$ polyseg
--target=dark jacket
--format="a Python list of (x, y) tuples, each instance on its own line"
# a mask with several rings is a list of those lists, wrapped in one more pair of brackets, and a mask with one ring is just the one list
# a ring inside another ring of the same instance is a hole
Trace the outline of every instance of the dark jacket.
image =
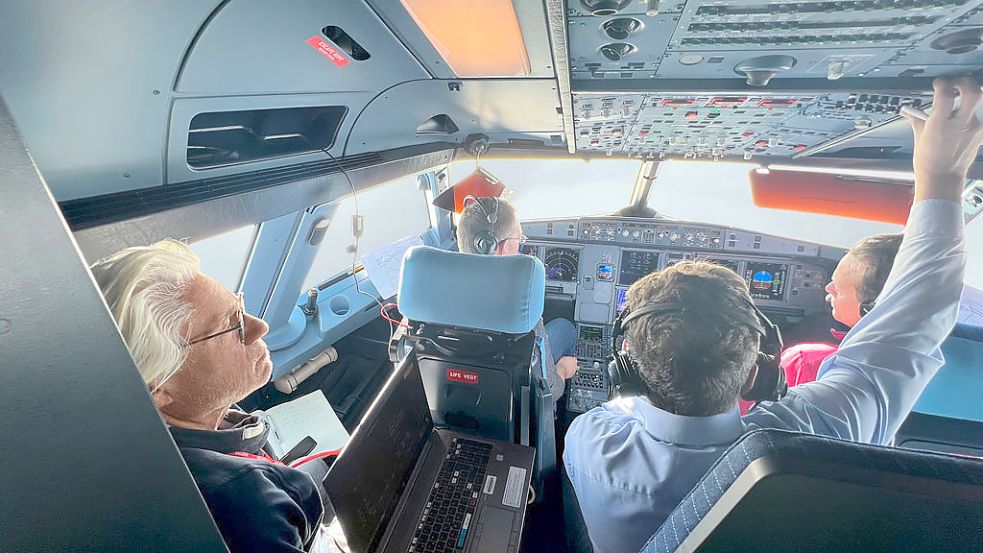
[(315, 536), (323, 514), (319, 488), (308, 474), (264, 459), (251, 459), (230, 455), (233, 451), (262, 456), (269, 429), (258, 417), (231, 410), (218, 431), (207, 431), (169, 428), (212, 515), (232, 553), (253, 552), (288, 552), (303, 551)]

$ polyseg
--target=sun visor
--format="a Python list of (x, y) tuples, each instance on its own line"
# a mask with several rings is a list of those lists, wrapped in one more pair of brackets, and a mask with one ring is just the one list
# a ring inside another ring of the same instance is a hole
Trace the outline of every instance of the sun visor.
[(905, 225), (913, 202), (913, 188), (909, 183), (891, 182), (865, 177), (805, 171), (755, 169), (750, 172), (749, 178), (754, 204), (760, 207), (839, 216)]
[(434, 206), (459, 214), (463, 211), (465, 198), (470, 195), (477, 198), (492, 197), (500, 198), (506, 195), (509, 191), (502, 181), (483, 168), (477, 167), (473, 172), (437, 196), (433, 201)]

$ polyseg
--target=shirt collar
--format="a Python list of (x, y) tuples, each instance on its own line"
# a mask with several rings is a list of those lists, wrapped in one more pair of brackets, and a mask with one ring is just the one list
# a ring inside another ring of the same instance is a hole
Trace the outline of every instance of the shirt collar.
[(655, 407), (647, 398), (641, 397), (617, 398), (609, 403), (612, 407), (641, 422), (648, 433), (658, 440), (684, 446), (705, 446), (732, 444), (744, 431), (744, 425), (737, 406), (723, 413), (710, 416), (686, 416), (674, 414)]
[(268, 426), (257, 415), (250, 415), (231, 408), (217, 430), (211, 431), (171, 427), (169, 429), (178, 447), (205, 449), (223, 453), (229, 453), (237, 451), (260, 455), (266, 443), (269, 430)]

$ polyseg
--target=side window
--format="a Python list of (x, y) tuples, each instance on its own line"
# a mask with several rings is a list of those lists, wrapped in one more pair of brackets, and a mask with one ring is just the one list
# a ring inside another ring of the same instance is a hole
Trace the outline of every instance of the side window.
[[(416, 175), (410, 175), (375, 187), (357, 194), (358, 211), (363, 218), (363, 233), (358, 242), (358, 256), (407, 236), (420, 234), (430, 227), (429, 211), (424, 193), (419, 190)], [(350, 268), (353, 260), (354, 240), (352, 229), (352, 218), (355, 213), (355, 200), (350, 196), (341, 200), (316, 254), (310, 270), (304, 281), (302, 291), (314, 287)]]
[(190, 248), (201, 258), (201, 268), (202, 272), (214, 278), (229, 290), (234, 291), (238, 289), (249, 254), (252, 249), (256, 234), (257, 225), (248, 225), (202, 240), (190, 244)]

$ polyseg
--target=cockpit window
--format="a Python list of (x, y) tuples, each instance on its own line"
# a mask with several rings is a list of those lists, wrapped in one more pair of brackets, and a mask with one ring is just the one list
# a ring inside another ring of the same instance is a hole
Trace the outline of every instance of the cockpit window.
[[(515, 205), (522, 220), (609, 214), (627, 205), (641, 162), (637, 160), (593, 160), (589, 162), (577, 159), (523, 159), (519, 160), (480, 160), (481, 166), (503, 181), (514, 193), (509, 199)], [(462, 161), (451, 164), (451, 182), (455, 183), (474, 171), (474, 161)]]
[(191, 243), (190, 247), (201, 259), (201, 269), (204, 274), (210, 275), (229, 290), (238, 290), (245, 266), (253, 246), (256, 235), (257, 225), (248, 225), (205, 239)]
[(728, 226), (800, 240), (847, 248), (863, 237), (880, 233), (901, 232), (904, 227), (894, 224), (868, 221), (838, 216), (790, 211), (757, 207), (753, 201), (747, 174), (757, 165), (744, 163), (676, 162), (669, 161), (662, 164), (649, 197), (649, 205), (660, 214), (677, 219)]
[[(358, 211), (363, 218), (363, 232), (358, 244), (358, 256), (410, 235), (418, 235), (430, 228), (429, 210), (424, 193), (419, 190), (417, 175), (410, 175), (375, 187), (357, 194)], [(355, 213), (355, 200), (350, 196), (339, 202), (337, 211), (331, 214), (332, 221), (325, 234), (302, 288), (306, 290), (318, 285), (350, 268), (352, 264), (354, 241), (352, 230), (352, 218)]]

